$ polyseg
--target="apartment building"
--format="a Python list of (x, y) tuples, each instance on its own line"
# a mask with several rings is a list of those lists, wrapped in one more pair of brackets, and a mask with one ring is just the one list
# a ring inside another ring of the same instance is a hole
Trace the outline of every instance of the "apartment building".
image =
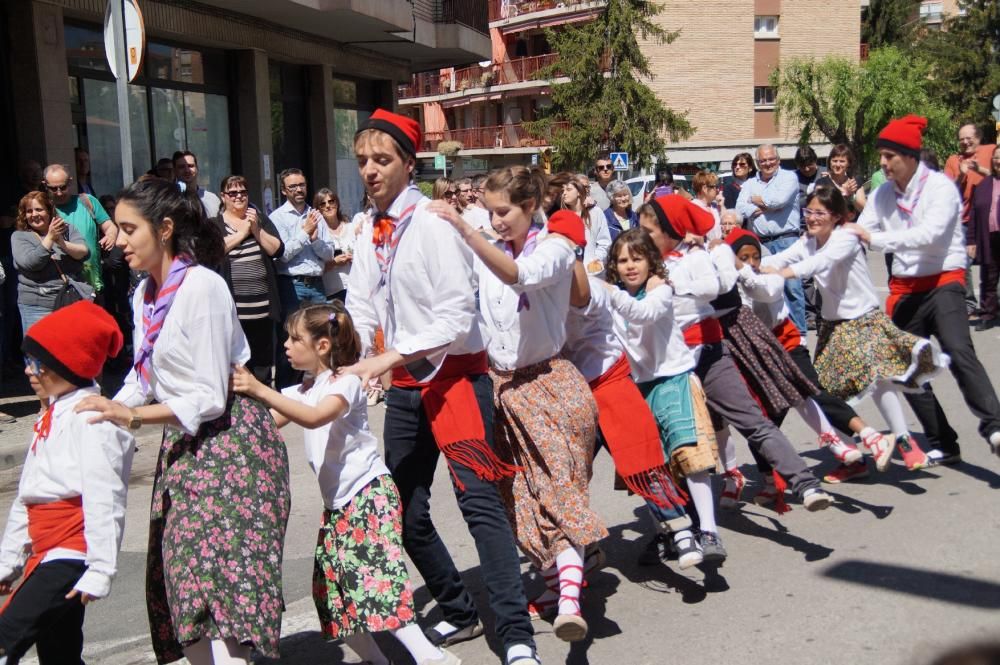
[[(859, 0), (665, 0), (656, 21), (665, 29), (680, 33), (671, 44), (642, 44), (655, 76), (647, 84), (669, 108), (686, 112), (696, 130), (688, 140), (668, 146), (668, 158), (673, 165), (716, 164), (766, 141), (776, 143), (783, 158), (790, 158), (796, 147), (797, 131), (777, 125), (774, 110), (774, 92), (768, 81), (772, 70), (792, 58), (836, 54), (857, 61), (861, 54)], [(549, 47), (543, 31), (594, 19), (605, 8), (606, 0), (490, 0), (489, 28), (492, 45), (492, 59), (469, 67), (442, 69), (418, 74), (399, 90), (399, 104), (424, 122), (427, 136), (420, 156), (430, 161), (436, 155), (441, 141), (458, 141), (463, 147), (451, 164), (464, 172), (477, 172), (500, 165), (531, 162), (550, 142), (527, 134), (521, 123), (535, 119), (548, 102), (549, 82), (536, 78), (536, 71), (560, 58)], [(830, 148), (819, 143), (815, 148), (822, 155)]]
[[(133, 178), (150, 169), (157, 159), (187, 148), (199, 155), (200, 185), (216, 192), (223, 176), (235, 172), (247, 177), (252, 203), (268, 209), (281, 204), (277, 176), (284, 167), (303, 169), (313, 191), (326, 185), (338, 191), (348, 211), (357, 207), (363, 190), (353, 154), (352, 135), (375, 107), (395, 107), (398, 82), (407, 82), (413, 72), (487, 59), (491, 54), (486, 0), (379, 0), (375, 2), (344, 0), (137, 0), (145, 24), (146, 46), (140, 74), (129, 87)], [(0, 194), (6, 202), (17, 193), (18, 164), (29, 160), (73, 164), (75, 146), (90, 151), (94, 188), (101, 194), (117, 192), (123, 186), (116, 86), (104, 53), (103, 21), (107, 0), (4, 0), (0, 5), (0, 34), (8, 48), (0, 49), (0, 130), (9, 149), (0, 165)]]

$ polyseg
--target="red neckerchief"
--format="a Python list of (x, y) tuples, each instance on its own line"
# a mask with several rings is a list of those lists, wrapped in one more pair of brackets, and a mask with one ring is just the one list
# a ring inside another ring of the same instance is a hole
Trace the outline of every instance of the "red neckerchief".
[(51, 430), (54, 406), (50, 404), (40, 418), (36, 422), (33, 427), (34, 435), (33, 441), (31, 447), (31, 452), (36, 455), (36, 448), (37, 444), (44, 441), (48, 436)]

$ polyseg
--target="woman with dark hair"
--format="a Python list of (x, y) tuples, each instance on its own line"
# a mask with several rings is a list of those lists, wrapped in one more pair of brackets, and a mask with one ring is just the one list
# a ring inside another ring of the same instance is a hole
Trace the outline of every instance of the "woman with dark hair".
[(326, 297), (329, 303), (336, 299), (346, 303), (346, 282), (352, 263), (354, 246), (357, 235), (353, 226), (344, 212), (338, 195), (329, 188), (321, 188), (314, 196), (313, 207), (319, 210), (330, 232), (329, 236), (334, 244), (334, 257), (325, 263), (323, 280)]
[(274, 260), (283, 254), (284, 245), (277, 229), (268, 217), (249, 202), (246, 178), (240, 175), (228, 175), (220, 183), (221, 206), (220, 213), (209, 221), (223, 237), (226, 255), (221, 265), (221, 274), (226, 279), (235, 302), (239, 321), (250, 348), (250, 358), (246, 365), (259, 381), (270, 386), (274, 361), (275, 323), (280, 321), (280, 304)]
[(147, 568), (147, 606), (153, 646), (159, 664), (186, 658), (193, 665), (221, 662), (249, 664), (252, 647), (268, 657), (277, 657), (282, 613), (281, 552), (290, 505), (287, 452), (272, 415), (260, 402), (229, 392), (231, 368), (249, 361), (250, 350), (240, 325), (234, 300), (223, 278), (206, 266), (217, 266), (224, 257), (225, 245), (217, 227), (203, 218), (201, 202), (166, 181), (152, 179), (130, 185), (121, 193), (115, 215), (121, 231), (117, 241), (132, 269), (149, 273), (134, 295), (136, 363), (114, 401), (96, 395), (82, 400), (76, 410), (96, 412), (95, 422), (108, 421), (135, 430), (144, 423), (166, 425), (153, 483)]
[(948, 357), (940, 353), (933, 342), (900, 330), (880, 308), (881, 301), (872, 282), (865, 251), (858, 237), (842, 227), (848, 216), (848, 204), (838, 187), (819, 186), (807, 198), (804, 214), (807, 234), (783, 252), (764, 258), (762, 272), (777, 274), (786, 279), (813, 277), (822, 296), (822, 316), (815, 356), (815, 366), (821, 383), (829, 393), (854, 405), (870, 395), (892, 432), (888, 456), (877, 470), (884, 471), (894, 448), (899, 448), (908, 470), (927, 467), (928, 459), (910, 434), (902, 405), (901, 392), (922, 392), (927, 381), (948, 364)]
[(859, 212), (863, 209), (866, 202), (866, 198), (863, 187), (861, 187), (855, 176), (856, 161), (852, 150), (845, 144), (837, 144), (832, 147), (827, 159), (828, 170), (817, 178), (815, 188), (823, 185), (837, 188), (846, 200), (850, 202), (854, 210)]
[(752, 155), (747, 152), (737, 153), (731, 163), (732, 175), (724, 180), (722, 189), (725, 209), (734, 209), (743, 183), (757, 174), (757, 169)]
[(89, 255), (88, 246), (79, 231), (58, 215), (49, 197), (42, 192), (34, 191), (23, 196), (17, 207), (16, 229), (11, 238), (13, 261), (17, 270), (18, 290), (18, 308), (20, 313), (23, 333), (34, 323), (55, 310), (57, 297), (64, 284), (64, 279), (74, 280), (83, 288), (90, 290), (83, 280), (85, 262)]

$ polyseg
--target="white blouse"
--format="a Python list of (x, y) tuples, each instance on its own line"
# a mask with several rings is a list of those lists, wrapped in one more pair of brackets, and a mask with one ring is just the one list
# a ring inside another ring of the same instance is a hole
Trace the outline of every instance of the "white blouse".
[(695, 354), (686, 344), (680, 327), (674, 315), (675, 294), (669, 285), (663, 285), (648, 292), (642, 300), (638, 300), (623, 290), (607, 291), (610, 305), (614, 312), (615, 331), (626, 350), (634, 379), (640, 383), (660, 378), (673, 376), (693, 369), (696, 364)]
[(567, 359), (574, 364), (588, 382), (597, 379), (610, 369), (621, 357), (624, 352), (623, 346), (615, 333), (613, 317), (605, 282), (594, 277), (589, 277), (591, 297), (589, 303), (583, 307), (570, 307), (566, 325), (567, 337), (563, 352)]
[(96, 387), (75, 390), (53, 401), (51, 429), (48, 437), (27, 453), (16, 498), (11, 506), (0, 549), (0, 580), (10, 582), (18, 577), (31, 552), (26, 505), (46, 503), (82, 496), (86, 553), (57, 547), (46, 554), (41, 563), (61, 559), (84, 560), (89, 567), (73, 588), (99, 598), (105, 598), (110, 592), (123, 534), (129, 478), (135, 446), (134, 437), (127, 431), (109, 422), (87, 424), (92, 412), (74, 413), (74, 407), (85, 397), (101, 394)]
[[(773, 329), (788, 318), (789, 312), (784, 295), (785, 280), (777, 274), (762, 274), (755, 272), (751, 266), (745, 263), (739, 272), (739, 290), (744, 304), (750, 307), (754, 312), (769, 328)], [(803, 335), (803, 345), (805, 340)]]
[[(528, 257), (522, 254), (515, 259), (518, 269), (518, 282), (513, 285), (506, 285), (479, 260), (475, 262), (478, 279), (481, 316), (488, 336), (487, 349), (492, 363), (498, 369), (508, 371), (533, 365), (558, 354), (566, 342), (566, 322), (570, 307), (569, 301), (575, 256), (574, 251), (567, 242), (555, 238), (546, 239), (542, 231), (536, 248)], [(527, 295), (528, 304), (518, 311), (521, 294)]]
[(285, 388), (282, 392), (285, 396), (314, 408), (327, 396), (339, 396), (348, 403), (348, 411), (331, 423), (303, 432), (306, 457), (318, 480), (325, 507), (331, 510), (337, 510), (348, 504), (355, 495), (374, 479), (390, 472), (379, 455), (377, 439), (370, 430), (367, 415), (367, 398), (359, 377), (352, 375), (334, 377), (329, 369), (317, 376), (312, 386), (303, 392), (301, 385)]
[[(201, 425), (222, 415), (226, 406), (232, 365), (244, 364), (250, 357), (250, 349), (238, 320), (234, 302), (226, 282), (212, 270), (198, 265), (190, 267), (178, 290), (153, 349), (148, 393), (143, 391), (134, 367), (130, 372), (115, 399), (131, 407), (143, 405), (154, 399), (170, 408), (185, 433), (195, 435)], [(143, 280), (136, 289), (133, 299), (135, 348), (140, 348), (144, 334), (142, 322), (143, 294), (147, 280)]]
[[(357, 237), (357, 229), (353, 222), (341, 222), (336, 231), (327, 228), (329, 239), (333, 244), (336, 259), (338, 249), (341, 253), (354, 255), (354, 247)], [(347, 277), (351, 270), (352, 262), (325, 269), (322, 275), (325, 295), (332, 295), (346, 288)]]
[(880, 303), (868, 269), (866, 256), (859, 237), (841, 228), (836, 228), (822, 248), (817, 248), (815, 239), (804, 236), (782, 252), (763, 259), (761, 264), (779, 269), (790, 267), (798, 279), (813, 277), (822, 297), (822, 318), (831, 321), (855, 319), (872, 310), (879, 308)]
[[(449, 223), (426, 210), (429, 199), (423, 198), (398, 244), (391, 266), (388, 288), (377, 288), (382, 277), (372, 241), (371, 211), (356, 244), (352, 267), (347, 282), (348, 297), (346, 305), (358, 330), (365, 353), (371, 348), (377, 326), (384, 329), (386, 349), (393, 348), (405, 355), (440, 347), (446, 347), (425, 358), (433, 368), (432, 374), (418, 378), (425, 381), (435, 374), (447, 354), (468, 354), (480, 352), (485, 348), (477, 320), (474, 284), (473, 253)], [(397, 216), (402, 212), (406, 189), (388, 209), (388, 213)]]
[[(681, 257), (671, 256), (665, 259), (664, 264), (668, 271), (668, 277), (674, 293), (673, 303), (674, 319), (682, 331), (692, 324), (713, 316), (715, 311), (710, 302), (722, 294), (720, 278), (710, 253), (700, 248), (681, 246)], [(735, 283), (735, 266), (733, 272), (733, 283)]]

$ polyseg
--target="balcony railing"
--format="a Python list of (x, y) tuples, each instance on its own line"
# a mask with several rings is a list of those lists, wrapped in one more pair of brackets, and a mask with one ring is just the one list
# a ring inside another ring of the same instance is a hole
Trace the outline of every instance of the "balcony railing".
[(414, 14), (418, 17), (434, 23), (455, 23), (467, 26), (482, 33), (488, 34), (488, 11), (482, 2), (478, 2), (466, 0), (412, 0)]
[(560, 8), (571, 8), (575, 5), (587, 4), (593, 0), (489, 0), (489, 22), (512, 18), (526, 14)]
[[(474, 149), (542, 147), (551, 145), (551, 134), (547, 137), (535, 137), (530, 135), (522, 124), (509, 124), (505, 125), (468, 128), (425, 133), (421, 151), (428, 152), (436, 152), (438, 144), (443, 141), (459, 141), (466, 150)], [(557, 132), (568, 128), (568, 123), (564, 122), (553, 123), (553, 132)]]

